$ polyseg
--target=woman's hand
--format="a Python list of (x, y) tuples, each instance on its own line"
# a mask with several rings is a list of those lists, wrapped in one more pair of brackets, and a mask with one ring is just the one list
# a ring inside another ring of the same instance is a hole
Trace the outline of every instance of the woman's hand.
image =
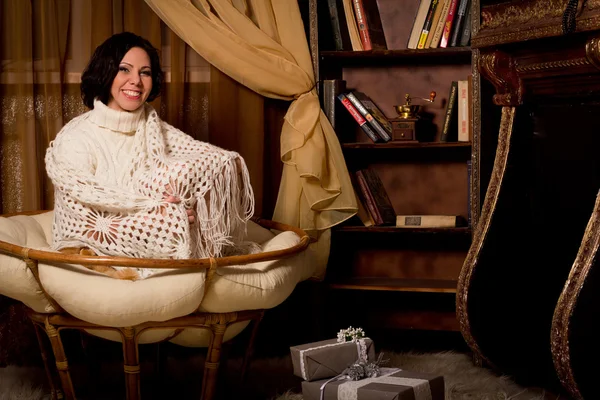
[[(168, 195), (164, 200), (169, 203), (177, 204), (181, 202), (181, 200), (177, 197), (172, 195)], [(188, 220), (190, 224), (195, 222), (195, 215), (193, 210), (191, 209), (186, 209), (187, 217), (188, 215)]]

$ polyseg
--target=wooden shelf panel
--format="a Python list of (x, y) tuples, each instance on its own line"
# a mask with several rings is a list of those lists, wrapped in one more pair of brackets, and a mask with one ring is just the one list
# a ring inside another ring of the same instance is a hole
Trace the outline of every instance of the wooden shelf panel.
[(465, 58), (467, 62), (470, 62), (471, 51), (471, 47), (456, 47), (452, 48), (421, 49), (419, 50), (412, 49), (394, 50), (381, 50), (359, 51), (321, 51), (320, 56), (322, 61), (328, 61), (345, 59), (349, 60), (388, 59), (427, 59), (432, 58), (445, 60), (449, 61), (452, 60)]
[(471, 142), (427, 142), (409, 143), (397, 142), (379, 143), (358, 142), (354, 143), (342, 143), (342, 148), (345, 149), (416, 149), (439, 148), (471, 148)]
[(329, 283), (329, 287), (333, 289), (362, 290), (386, 291), (421, 292), (438, 293), (456, 293), (457, 281), (453, 280), (416, 279), (370, 278), (372, 277), (357, 277), (347, 279), (343, 281)]
[(374, 312), (369, 315), (371, 323), (375, 326), (384, 326), (389, 329), (440, 331), (447, 331), (460, 332), (460, 326), (455, 312), (447, 311), (425, 310), (401, 310), (396, 313), (392, 312)]
[(390, 226), (373, 226), (369, 227), (361, 226), (342, 226), (333, 228), (336, 233), (382, 233), (398, 235), (429, 235), (433, 234), (440, 235), (471, 235), (471, 229), (468, 227), (444, 228), (402, 228)]

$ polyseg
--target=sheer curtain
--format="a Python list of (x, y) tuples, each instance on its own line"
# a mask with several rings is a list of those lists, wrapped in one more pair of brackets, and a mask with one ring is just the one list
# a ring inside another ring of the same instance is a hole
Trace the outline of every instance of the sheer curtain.
[[(145, 37), (160, 49), (166, 80), (162, 95), (152, 103), (165, 120), (198, 139), (208, 141), (238, 152), (247, 159), (257, 199), (257, 214), (262, 216), (263, 178), (262, 142), (264, 136), (263, 97), (232, 80), (214, 68), (168, 28), (143, 0), (1, 0), (0, 8), (0, 213), (53, 208), (53, 189), (46, 175), (43, 159), (47, 146), (64, 124), (86, 110), (81, 101), (79, 89), (80, 75), (96, 46), (114, 33), (128, 30)], [(37, 352), (36, 340), (23, 308), (0, 294), (0, 365), (31, 362)]]

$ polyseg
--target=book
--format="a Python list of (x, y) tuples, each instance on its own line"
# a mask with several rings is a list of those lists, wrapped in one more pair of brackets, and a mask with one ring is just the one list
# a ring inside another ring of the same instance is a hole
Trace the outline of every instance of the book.
[(396, 221), (396, 215), (390, 200), (384, 187), (377, 173), (373, 169), (368, 168), (356, 171), (356, 178), (362, 193), (367, 201), (366, 205), (374, 220), (376, 225), (394, 225)]
[(351, 51), (353, 50), (345, 14), (342, 0), (327, 0), (332, 31), (332, 35), (334, 40), (335, 50), (340, 51)]
[(445, 142), (450, 142), (458, 140), (458, 125), (457, 121), (458, 115), (457, 103), (458, 81), (453, 81), (451, 85), (447, 103), (445, 116), (441, 134), (440, 141)]
[(442, 6), (442, 11), (441, 9), (440, 17), (434, 30), (432, 40), (429, 46), (431, 48), (438, 48), (440, 43), (446, 21), (452, 0), (445, 0)]
[(409, 39), (407, 46), (408, 49), (416, 49), (418, 45), (419, 39), (429, 10), (432, 0), (421, 0), (420, 4), (415, 17), (412, 30)]
[(448, 0), (439, 0), (439, 1), (434, 13), (432, 23), (425, 43), (424, 48), (430, 48), (433, 39), (435, 35), (435, 31), (441, 18), (443, 9), (446, 8), (445, 6)]
[(358, 29), (361, 41), (363, 46), (363, 50), (386, 50), (387, 48), (385, 36), (383, 31), (381, 19), (379, 13), (377, 2), (374, 0), (352, 0)]
[(451, 37), (450, 43), (450, 47), (455, 47), (459, 45), (463, 30), (467, 14), (470, 14), (470, 0), (460, 0), (460, 4), (458, 6), (458, 10), (455, 19), (454, 26)]
[(322, 103), (324, 112), (334, 129), (336, 128), (336, 120), (340, 113), (339, 112), (341, 103), (336, 100), (338, 95), (346, 91), (346, 81), (341, 79), (327, 79), (323, 81), (323, 91), (322, 89), (323, 96)]
[(377, 143), (382, 141), (381, 137), (372, 129), (365, 118), (361, 114), (354, 106), (350, 101), (345, 94), (342, 93), (337, 96), (339, 100), (365, 133), (373, 142)]
[(460, 142), (469, 142), (472, 135), (471, 132), (471, 114), (469, 98), (470, 94), (469, 80), (459, 80), (457, 88), (458, 90), (458, 131), (457, 140)]
[(360, 194), (360, 198), (363, 200), (363, 204), (367, 212), (373, 221), (373, 225), (377, 226), (379, 225), (383, 225), (383, 219), (381, 215), (377, 209), (374, 198), (371, 192), (361, 171), (357, 171), (355, 174), (356, 183)]
[(460, 227), (467, 226), (466, 220), (462, 216), (448, 215), (396, 215), (396, 227), (403, 228), (441, 228)]
[(355, 15), (354, 14), (353, 0), (342, 0), (343, 4), (344, 14), (346, 18), (347, 25), (353, 51), (362, 51), (363, 48), (359, 33)]
[(358, 91), (353, 91), (354, 96), (361, 102), (364, 106), (382, 126), (391, 136), (393, 129), (392, 124), (389, 120), (381, 110), (373, 101), (369, 96), (362, 92)]
[(374, 226), (375, 224), (374, 220), (371, 214), (368, 210), (365, 204), (365, 200), (363, 197), (355, 177), (352, 179), (354, 186), (355, 191), (355, 195), (357, 202), (358, 209), (356, 215), (365, 227)]
[(442, 34), (440, 41), (439, 47), (444, 48), (448, 47), (449, 42), (451, 38), (450, 36), (454, 22), (454, 19), (456, 14), (458, 2), (460, 0), (451, 0), (451, 1), (447, 17), (444, 26)]
[(425, 45), (428, 35), (430, 32), (433, 21), (434, 14), (438, 6), (439, 0), (432, 0), (426, 17), (420, 37), (418, 42), (417, 49), (421, 49), (425, 48)]
[(368, 122), (374, 130), (382, 140), (382, 141), (387, 142), (391, 140), (391, 131), (389, 134), (384, 127), (370, 112), (365, 106), (357, 97), (354, 92), (350, 92), (345, 95), (355, 107)]
[(461, 37), (459, 45), (463, 47), (468, 46), (469, 46), (470, 42), (471, 32), (471, 12), (468, 12), (465, 18), (464, 27)]

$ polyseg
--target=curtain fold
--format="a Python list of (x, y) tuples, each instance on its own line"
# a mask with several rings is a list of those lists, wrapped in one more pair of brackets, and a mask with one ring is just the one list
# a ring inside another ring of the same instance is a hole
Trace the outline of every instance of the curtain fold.
[(251, 0), (249, 6), (239, 1), (223, 0), (145, 0), (161, 19), (180, 37), (206, 60), (229, 76), (263, 96), (292, 101), (285, 117), (281, 135), (280, 157), (284, 165), (278, 198), (273, 219), (298, 226), (314, 234), (327, 229), (351, 217), (357, 210), (356, 200), (338, 140), (320, 106), (316, 92), (311, 60), (298, 5), (296, 0)]

